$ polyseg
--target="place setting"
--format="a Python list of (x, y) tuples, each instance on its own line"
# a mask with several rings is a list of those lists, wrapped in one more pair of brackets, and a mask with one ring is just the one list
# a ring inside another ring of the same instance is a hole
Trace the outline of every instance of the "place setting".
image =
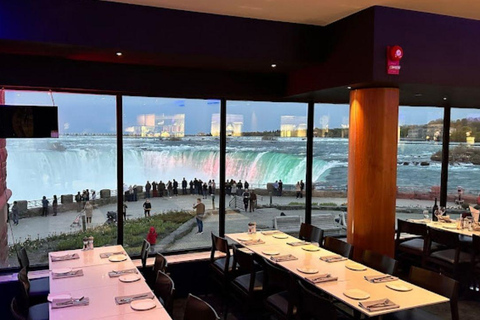
[(132, 295), (115, 297), (115, 301), (117, 305), (130, 304), (131, 309), (138, 311), (144, 311), (152, 309), (156, 307), (156, 302), (155, 304), (154, 296), (152, 292), (143, 293)]
[(407, 285), (400, 281), (396, 281), (391, 283), (386, 284), (386, 287), (392, 290), (402, 292), (407, 292), (413, 290), (413, 288), (412, 287)]
[(248, 246), (255, 245), (265, 244), (265, 241), (264, 241), (260, 239), (256, 239), (258, 240), (253, 240), (241, 241), (242, 245)]
[(311, 277), (305, 277), (306, 280), (314, 284), (317, 284), (327, 282), (337, 281), (338, 279), (338, 277), (334, 277), (329, 273), (325, 273), (327, 274), (323, 274)]
[(364, 309), (365, 309), (370, 312), (376, 312), (385, 310), (396, 309), (400, 307), (400, 306), (396, 304), (392, 301), (386, 298), (377, 300), (369, 301), (365, 301), (359, 302), (359, 306)]
[(288, 235), (284, 233), (275, 233), (277, 234), (273, 234), (272, 237), (278, 239), (285, 239), (289, 238), (289, 235)]
[(275, 235), (273, 234), (283, 233), (280, 231), (276, 230), (272, 230), (270, 231), (261, 231), (261, 234), (266, 236)]
[(306, 251), (313, 252), (319, 251), (322, 250), (318, 246), (311, 244), (303, 246), (302, 245), (301, 249)]
[(293, 242), (287, 242), (287, 245), (294, 246), (294, 247), (297, 246), (303, 246), (311, 244), (310, 242), (304, 241), (297, 241)]
[(58, 279), (76, 277), (83, 276), (84, 274), (82, 269), (62, 268), (58, 268), (60, 269), (52, 269), (51, 272), (52, 278), (53, 280)]
[(333, 263), (348, 260), (347, 258), (340, 255), (328, 255), (330, 256), (326, 256), (320, 257), (320, 261), (321, 260), (328, 263)]
[(285, 255), (271, 256), (270, 259), (275, 262), (283, 262), (288, 261), (297, 260), (299, 259), (291, 254), (287, 254)]
[(110, 252), (102, 253), (100, 254), (100, 258), (104, 259), (114, 255), (125, 255), (125, 252), (124, 251), (121, 251), (117, 252)]
[(381, 283), (395, 281), (399, 278), (388, 274), (383, 274), (381, 275), (376, 275), (368, 276), (364, 276), (365, 280), (372, 283)]
[(276, 250), (263, 250), (262, 253), (269, 256), (275, 256), (280, 254), (280, 252)]
[(56, 255), (50, 254), (51, 260), (53, 262), (63, 261), (79, 259), (80, 258), (78, 254), (76, 253), (72, 253), (74, 254)]
[(119, 277), (126, 274), (137, 274), (138, 272), (137, 268), (130, 268), (132, 269), (118, 270), (113, 270), (108, 273), (109, 277), (113, 278), (114, 277)]
[(363, 271), (367, 270), (367, 267), (358, 263), (351, 261), (347, 263), (346, 262), (345, 267), (348, 269), (354, 271)]
[(68, 297), (63, 297), (57, 296), (51, 300), (51, 309), (55, 309), (78, 306), (85, 306), (89, 305), (89, 298), (83, 296), (78, 298)]

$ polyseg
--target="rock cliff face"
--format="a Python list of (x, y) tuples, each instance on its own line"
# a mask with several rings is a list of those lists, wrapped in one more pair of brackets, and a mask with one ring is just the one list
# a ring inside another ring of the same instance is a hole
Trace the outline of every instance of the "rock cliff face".
[[(480, 148), (478, 148), (471, 146), (461, 144), (450, 150), (449, 155), (449, 163), (471, 163), (476, 165), (480, 165)], [(431, 156), (431, 161), (441, 161), (442, 156), (442, 152), (440, 151)]]

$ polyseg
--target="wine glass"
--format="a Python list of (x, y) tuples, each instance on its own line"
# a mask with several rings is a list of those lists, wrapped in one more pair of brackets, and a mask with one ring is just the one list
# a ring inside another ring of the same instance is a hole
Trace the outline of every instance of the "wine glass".
[(429, 219), (429, 212), (428, 210), (424, 210), (423, 213), (424, 218), (427, 222)]

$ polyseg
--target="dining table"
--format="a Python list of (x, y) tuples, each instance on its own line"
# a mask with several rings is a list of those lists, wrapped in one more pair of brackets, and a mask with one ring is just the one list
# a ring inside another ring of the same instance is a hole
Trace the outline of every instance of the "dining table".
[(145, 280), (121, 245), (98, 247), (91, 250), (74, 250), (49, 252), (49, 279), (50, 285), (49, 304), (49, 316), (50, 320), (101, 319), (115, 319), (119, 320), (138, 319), (146, 320), (150, 319), (163, 320), (171, 320), (170, 316), (148, 286)]
[[(226, 237), (239, 244), (256, 254), (266, 259), (270, 259), (285, 269), (306, 280), (313, 280), (321, 275), (331, 281), (313, 283), (319, 289), (360, 313), (368, 317), (375, 317), (394, 312), (436, 304), (448, 302), (447, 298), (403, 280), (390, 276), (351, 260), (340, 256), (328, 250), (309, 243), (303, 243), (298, 239), (290, 235), (277, 231), (266, 231), (268, 232), (244, 233), (234, 233), (226, 234)], [(379, 301), (388, 301), (395, 305), (391, 308), (378, 308), (366, 309), (365, 305)], [(366, 280), (371, 278), (380, 280), (378, 282)]]
[(424, 224), (429, 227), (433, 228), (447, 231), (459, 234), (465, 236), (472, 237), (473, 235), (480, 236), (480, 226), (476, 225), (476, 226), (470, 229), (466, 227), (459, 227), (456, 220), (433, 221), (429, 219), (407, 219), (407, 221), (411, 222)]

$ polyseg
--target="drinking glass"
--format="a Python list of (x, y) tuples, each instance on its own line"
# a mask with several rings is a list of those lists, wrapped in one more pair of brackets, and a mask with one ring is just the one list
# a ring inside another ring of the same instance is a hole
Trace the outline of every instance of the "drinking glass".
[(428, 210), (424, 210), (423, 213), (424, 219), (427, 221), (429, 221), (429, 212)]

